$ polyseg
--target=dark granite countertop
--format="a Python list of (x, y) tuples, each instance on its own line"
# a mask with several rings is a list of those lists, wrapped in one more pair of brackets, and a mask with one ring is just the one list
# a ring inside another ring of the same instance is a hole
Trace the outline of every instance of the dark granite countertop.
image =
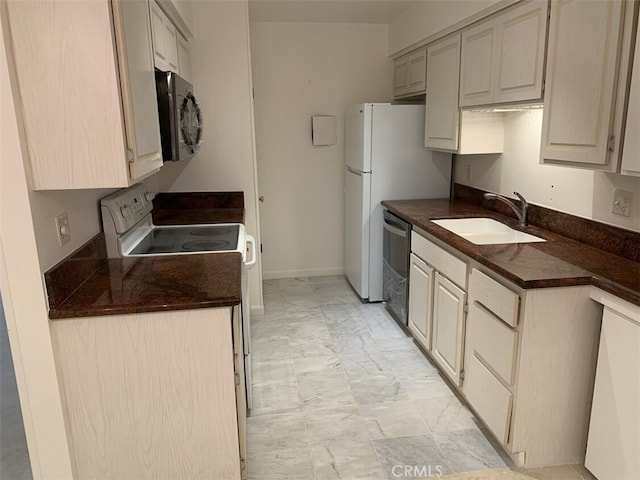
[[(70, 318), (232, 306), (241, 304), (242, 255), (238, 252), (120, 258), (112, 259), (107, 258), (104, 234), (100, 233), (70, 256), (44, 274), (49, 302), (49, 318), (54, 319)], [(179, 193), (159, 194), (154, 201), (153, 219), (156, 224), (240, 223), (244, 221), (243, 192)]]
[[(519, 227), (516, 221), (475, 204), (456, 199), (436, 199), (432, 200), (406, 200), (381, 202), (390, 211), (521, 287), (525, 289), (579, 285), (593, 285), (640, 306), (640, 263), (602, 250), (535, 226)], [(476, 245), (432, 222), (438, 218), (486, 217), (498, 220), (516, 229), (544, 238), (547, 242), (533, 243), (488, 245)]]

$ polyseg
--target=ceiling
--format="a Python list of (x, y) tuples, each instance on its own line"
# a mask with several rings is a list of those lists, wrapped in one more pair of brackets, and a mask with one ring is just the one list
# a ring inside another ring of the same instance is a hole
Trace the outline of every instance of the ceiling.
[(249, 13), (250, 21), (277, 22), (347, 23), (357, 23), (388, 24), (406, 10), (415, 5), (423, 2), (426, 0), (249, 0)]

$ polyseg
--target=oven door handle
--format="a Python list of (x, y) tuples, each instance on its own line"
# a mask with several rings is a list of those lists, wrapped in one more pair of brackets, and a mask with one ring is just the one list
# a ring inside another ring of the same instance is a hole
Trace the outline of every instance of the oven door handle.
[(247, 247), (246, 248), (248, 253), (250, 251), (252, 255), (250, 261), (245, 263), (245, 269), (252, 269), (255, 265), (257, 260), (257, 256), (255, 244), (255, 239), (251, 235), (247, 235), (246, 240)]
[(403, 238), (406, 238), (407, 234), (407, 232), (391, 225), (385, 222), (384, 221), (383, 227), (387, 230), (393, 234), (394, 234)]

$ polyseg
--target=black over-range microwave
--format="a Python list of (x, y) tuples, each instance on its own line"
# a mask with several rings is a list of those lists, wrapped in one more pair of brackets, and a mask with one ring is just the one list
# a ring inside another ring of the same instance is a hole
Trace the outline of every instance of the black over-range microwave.
[(187, 81), (175, 73), (156, 70), (155, 75), (163, 161), (177, 161), (193, 157), (198, 151), (202, 142), (203, 132), (203, 119), (201, 109), (193, 93), (193, 86)]

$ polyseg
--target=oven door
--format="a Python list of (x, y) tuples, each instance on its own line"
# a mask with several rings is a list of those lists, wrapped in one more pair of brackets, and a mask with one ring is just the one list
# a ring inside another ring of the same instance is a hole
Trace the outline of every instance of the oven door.
[(383, 252), (383, 296), (387, 308), (392, 315), (404, 325), (408, 325), (408, 306), (410, 235), (411, 225), (385, 209), (384, 213)]

